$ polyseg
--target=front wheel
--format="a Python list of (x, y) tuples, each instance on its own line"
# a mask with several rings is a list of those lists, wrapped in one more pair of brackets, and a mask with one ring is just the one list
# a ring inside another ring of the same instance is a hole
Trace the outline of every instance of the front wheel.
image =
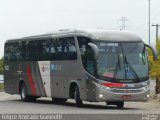
[(117, 107), (119, 108), (123, 108), (124, 106), (124, 101), (120, 102), (117, 102)]
[(80, 95), (78, 87), (76, 85), (74, 93), (74, 97), (76, 104), (77, 107), (81, 107), (82, 105), (82, 100), (80, 99)]
[(124, 101), (115, 101), (111, 102), (106, 102), (107, 105), (115, 105), (119, 108), (123, 108), (124, 106)]
[(57, 103), (62, 103), (67, 101), (67, 99), (61, 98), (53, 98), (52, 96), (52, 102)]

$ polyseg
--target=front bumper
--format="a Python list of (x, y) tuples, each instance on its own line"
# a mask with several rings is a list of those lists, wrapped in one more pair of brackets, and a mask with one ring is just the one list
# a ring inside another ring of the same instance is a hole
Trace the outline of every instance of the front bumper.
[[(149, 86), (146, 87), (148, 88), (143, 90), (142, 88), (141, 90), (135, 89), (118, 89), (114, 88), (113, 90), (109, 90), (107, 87), (103, 87), (97, 84), (96, 87), (97, 92), (96, 95), (96, 101), (100, 101), (104, 102), (105, 100), (105, 102), (110, 101), (148, 101), (149, 97), (149, 91), (150, 93)], [(129, 96), (129, 99), (128, 97), (126, 98), (125, 96)]]

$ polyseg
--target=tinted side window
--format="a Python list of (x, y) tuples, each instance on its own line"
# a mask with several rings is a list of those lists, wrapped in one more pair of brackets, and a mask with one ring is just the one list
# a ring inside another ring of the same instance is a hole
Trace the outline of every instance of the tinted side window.
[(88, 43), (92, 41), (88, 38), (84, 37), (77, 37), (80, 51), (81, 55), (82, 62), (85, 68), (87, 67), (87, 63), (86, 65), (87, 61), (87, 48), (89, 47), (88, 44)]
[(37, 43), (39, 42), (35, 41), (30, 41), (28, 45), (29, 49), (29, 56), (30, 60), (36, 61), (37, 59), (38, 61), (38, 57), (39, 53), (38, 55), (38, 49), (37, 51), (38, 47), (38, 44)]
[(38, 55), (39, 53), (38, 59), (41, 60), (50, 60), (50, 41), (48, 40), (41, 40), (39, 41), (38, 42)]
[(35, 41), (30, 41), (28, 46), (29, 48), (29, 56), (30, 60), (38, 61), (45, 60), (49, 60), (50, 58), (50, 53), (49, 44), (50, 46), (49, 40), (33, 40)]
[(62, 54), (61, 56), (62, 52), (62, 47), (60, 42), (59, 39), (53, 39), (55, 40), (51, 40), (50, 46), (51, 52), (51, 57), (50, 55), (51, 59), (52, 60), (62, 60)]
[(13, 44), (9, 43), (6, 43), (5, 46), (5, 55), (4, 56), (5, 60), (8, 60), (9, 61), (14, 59), (14, 55), (13, 52), (14, 48)]
[(94, 63), (93, 56), (93, 52), (90, 46), (88, 46), (88, 43), (92, 41), (88, 38), (82, 37), (77, 37), (80, 51), (81, 55), (82, 62), (84, 67), (89, 73), (94, 74)]
[(4, 55), (5, 59), (5, 60), (12, 61), (18, 61), (22, 59), (21, 53), (20, 46), (19, 42), (14, 42), (12, 43), (6, 43), (5, 48), (5, 57)]
[(26, 42), (24, 41), (20, 42), (19, 43), (19, 50), (18, 48), (19, 54), (19, 61), (21, 61), (25, 60), (26, 56)]
[(64, 38), (56, 39), (52, 40), (50, 45), (51, 53), (51, 60), (76, 60), (77, 58), (77, 53), (76, 49), (75, 42), (74, 38), (68, 37), (69, 38)]

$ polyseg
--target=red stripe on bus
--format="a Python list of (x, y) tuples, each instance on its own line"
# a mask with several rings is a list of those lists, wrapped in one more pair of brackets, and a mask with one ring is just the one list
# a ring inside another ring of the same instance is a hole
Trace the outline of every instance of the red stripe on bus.
[(36, 92), (33, 81), (31, 73), (30, 66), (28, 64), (27, 67), (26, 73), (29, 81), (29, 85), (31, 90), (32, 95), (35, 96), (36, 96)]
[(103, 86), (110, 87), (124, 87), (126, 85), (122, 83), (104, 83), (106, 82), (102, 83)]

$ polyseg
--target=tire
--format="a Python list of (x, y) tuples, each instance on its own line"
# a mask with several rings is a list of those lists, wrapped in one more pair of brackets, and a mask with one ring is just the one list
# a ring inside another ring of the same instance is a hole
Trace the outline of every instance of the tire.
[(76, 85), (74, 92), (74, 97), (76, 104), (77, 107), (82, 107), (82, 100), (80, 99), (80, 95), (78, 87)]
[(106, 105), (115, 105), (119, 108), (123, 108), (124, 106), (124, 101), (115, 101), (111, 102), (106, 102)]
[(124, 106), (124, 101), (120, 102), (117, 102), (117, 107), (119, 108), (123, 108)]
[(38, 97), (34, 96), (28, 96), (29, 98), (29, 100), (27, 101), (31, 102), (35, 102), (36, 101)]
[(52, 102), (55, 103), (62, 103), (67, 101), (67, 99), (61, 98), (53, 98), (52, 96)]
[(22, 83), (20, 87), (20, 93), (21, 101), (26, 102), (27, 102), (31, 99), (30, 98), (27, 94), (29, 94), (27, 92), (27, 88), (25, 84), (26, 83)]

